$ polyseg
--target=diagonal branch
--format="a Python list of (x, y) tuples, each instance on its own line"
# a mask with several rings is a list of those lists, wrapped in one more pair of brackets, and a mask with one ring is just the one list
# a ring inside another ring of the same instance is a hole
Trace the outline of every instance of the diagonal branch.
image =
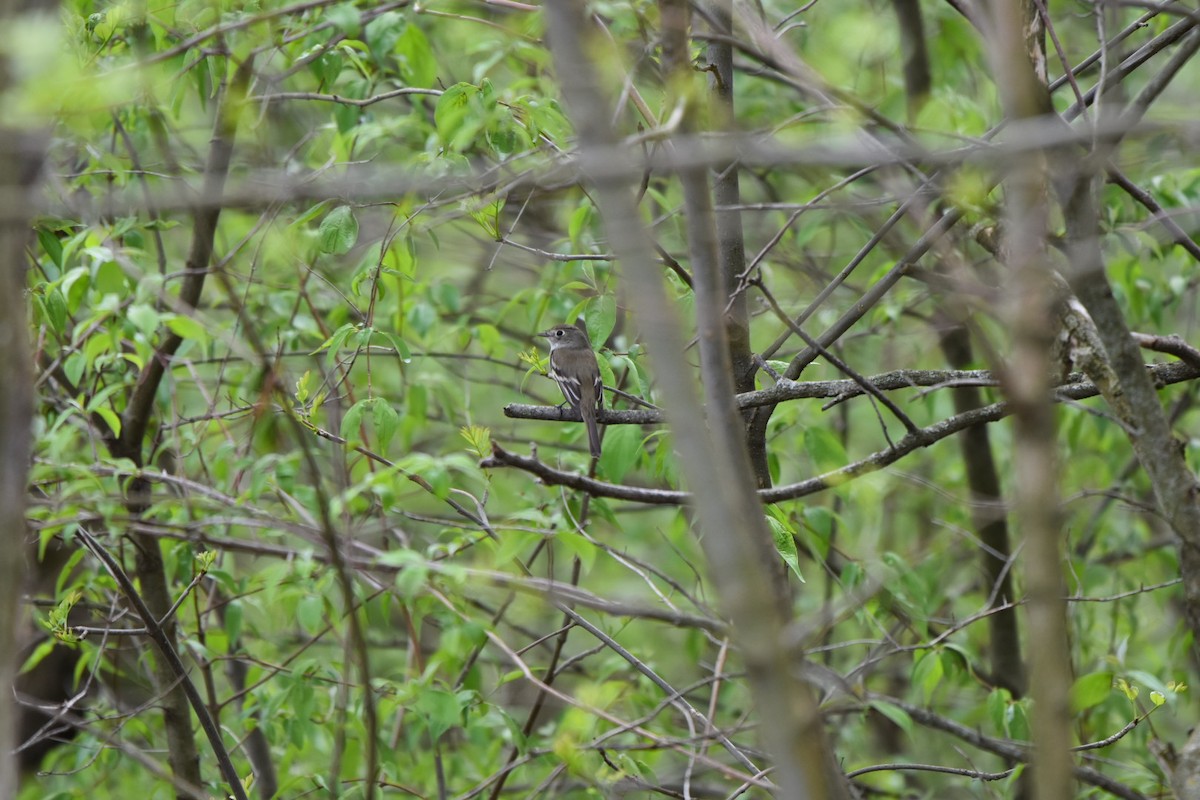
[[(111, 449), (115, 456), (129, 458), (140, 466), (142, 441), (147, 429), (154, 399), (168, 364), (182, 343), (182, 337), (172, 331), (168, 331), (153, 356), (149, 358), (138, 379), (123, 416), (120, 436)], [(217, 198), (222, 195), (233, 152), (237, 121), (253, 70), (253, 61), (248, 59), (239, 65), (218, 109), (208, 162), (205, 168), (202, 197)], [(216, 228), (222, 208), (218, 202), (197, 207), (193, 213), (193, 234), (185, 268), (185, 275), (178, 299), (184, 307), (195, 308), (199, 302), (213, 252)]]
[(181, 686), (208, 739), (230, 792), (237, 800), (248, 800), (238, 774), (224, 745), (220, 731), (198, 691), (192, 682), (172, 640), (138, 592), (132, 581), (113, 556), (85, 530), (81, 528), (76, 533), (91, 552), (101, 561), (117, 583), (125, 597), (135, 609), (160, 653), (171, 669), (179, 686)]

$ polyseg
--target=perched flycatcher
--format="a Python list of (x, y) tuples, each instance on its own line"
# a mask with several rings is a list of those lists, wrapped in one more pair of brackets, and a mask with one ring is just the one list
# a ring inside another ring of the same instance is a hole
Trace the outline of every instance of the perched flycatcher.
[(549, 374), (557, 383), (569, 405), (579, 413), (587, 428), (590, 451), (593, 458), (598, 458), (601, 452), (599, 431), (597, 421), (597, 412), (603, 401), (603, 385), (597, 361), (586, 333), (579, 328), (569, 325), (557, 325), (537, 335), (548, 339), (550, 348), (549, 365)]

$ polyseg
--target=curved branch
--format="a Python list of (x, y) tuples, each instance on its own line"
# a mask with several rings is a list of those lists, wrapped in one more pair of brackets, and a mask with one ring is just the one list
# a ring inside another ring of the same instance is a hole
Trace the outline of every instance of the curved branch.
[[(907, 434), (893, 445), (838, 469), (791, 484), (758, 491), (759, 500), (766, 503), (776, 503), (808, 496), (886, 467), (912, 452), (929, 446), (973, 426), (999, 421), (1012, 413), (1009, 403), (999, 402), (955, 415)], [(521, 456), (493, 443), (493, 455), (479, 462), (482, 468), (515, 467), (535, 475), (547, 484), (566, 486), (595, 496), (656, 505), (680, 505), (691, 501), (691, 493), (675, 490), (628, 486), (597, 480), (577, 473), (559, 470), (533, 456)], [(1200, 369), (1182, 362), (1146, 366), (1151, 378), (1159, 387), (1200, 378)], [(1097, 396), (1101, 393), (1091, 382), (1081, 381), (1058, 387), (1055, 396), (1056, 401), (1079, 400)], [(557, 409), (534, 406), (510, 406), (505, 409), (507, 416), (517, 416), (516, 410), (545, 410), (548, 414), (528, 417), (539, 419), (556, 419)], [(621, 424), (623, 415), (657, 414), (657, 412), (631, 411), (627, 412), (608, 412), (612, 417), (600, 420), (606, 424)], [(821, 382), (847, 385), (860, 394), (864, 391), (854, 381)], [(812, 385), (792, 383), (792, 388)]]

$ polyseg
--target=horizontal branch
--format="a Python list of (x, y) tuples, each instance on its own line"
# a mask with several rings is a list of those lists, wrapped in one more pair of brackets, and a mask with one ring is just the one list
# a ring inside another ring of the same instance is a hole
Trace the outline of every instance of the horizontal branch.
[[(854, 379), (797, 382), (784, 379), (768, 389), (739, 394), (735, 399), (739, 409), (773, 405), (789, 400), (825, 398), (841, 401), (865, 394), (867, 390)], [(951, 388), (959, 386), (997, 386), (999, 383), (988, 370), (897, 370), (866, 378), (865, 382), (882, 392), (914, 388)], [(573, 422), (581, 422), (578, 413), (567, 407), (554, 407), (524, 404), (510, 404), (504, 407), (504, 414), (509, 418)], [(653, 424), (666, 422), (662, 410), (615, 410), (602, 408), (598, 419), (601, 424)], [(1075, 376), (1078, 381), (1084, 381), (1080, 376)]]
[[(941, 731), (982, 750), (995, 754), (1012, 762), (1027, 763), (1031, 760), (1032, 747), (1024, 742), (988, 737), (971, 728), (917, 706), (892, 697), (878, 696), (873, 698), (899, 707), (919, 724)], [(1072, 769), (1075, 777), (1085, 783), (1101, 788), (1114, 796), (1132, 800), (1147, 800), (1146, 796), (1131, 787), (1114, 780), (1092, 768), (1077, 765)]]
[[(101, 200), (65, 194), (41, 204), (39, 211), (57, 216), (91, 218), (106, 213), (128, 214), (141, 212), (148, 204), (164, 213), (176, 210), (259, 208), (282, 202), (324, 201), (332, 197), (350, 197), (355, 203), (392, 202), (400, 196), (440, 197), (440, 204), (455, 206), (465, 197), (478, 198), (482, 187), (497, 187), (500, 194), (512, 189), (557, 188), (580, 181), (583, 170), (613, 178), (640, 177), (648, 171), (658, 174), (703, 168), (719, 168), (734, 161), (746, 168), (760, 167), (778, 169), (812, 166), (848, 169), (918, 162), (930, 166), (957, 166), (965, 163), (1004, 167), (1050, 148), (1073, 145), (1088, 146), (1096, 137), (1121, 135), (1126, 138), (1176, 135), (1181, 151), (1193, 130), (1186, 124), (1166, 125), (1143, 121), (1132, 127), (1116, 122), (1075, 130), (1054, 119), (1009, 126), (1009, 136), (1002, 142), (975, 142), (942, 150), (893, 143), (887, 153), (851, 137), (829, 140), (819, 145), (786, 146), (753, 133), (698, 137), (675, 136), (672, 148), (655, 148), (648, 154), (628, 158), (630, 143), (622, 143), (609, 150), (592, 152), (586, 165), (578, 155), (559, 153), (523, 158), (506, 168), (517, 170), (516, 177), (492, 167), (451, 179), (440, 172), (373, 164), (340, 164), (334, 169), (295, 175), (283, 169), (242, 170), (220, 191), (186, 184), (183, 180), (143, 187), (116, 187)], [(0, 191), (0, 220), (16, 219), (28, 211), (28, 197)]]
[(248, 100), (252, 102), (279, 102), (285, 100), (304, 100), (328, 102), (358, 107), (366, 107), (390, 99), (401, 96), (411, 96), (418, 95), (439, 97), (444, 93), (440, 90), (405, 87), (385, 92), (365, 98), (359, 99), (351, 98), (335, 94), (328, 94), (316, 92), (280, 92), (271, 94), (250, 96)]
[[(693, 614), (604, 597), (560, 581), (510, 575), (502, 572), (447, 566), (433, 558), (419, 562), (421, 568), (456, 579), (466, 578), (471, 587), (487, 585), (540, 597), (560, 607), (584, 607), (606, 615), (666, 623), (676, 627), (703, 630), (718, 636), (727, 635), (727, 624), (722, 620), (705, 614)], [(130, 529), (141, 535), (188, 542), (226, 552), (236, 552), (289, 561), (307, 559), (326, 565), (330, 563), (330, 555), (306, 547), (296, 548), (260, 541), (210, 535), (203, 530), (212, 520), (176, 528), (139, 521), (130, 522)], [(356, 571), (384, 574), (396, 574), (413, 565), (388, 563), (378, 551), (364, 549), (367, 555), (351, 555), (346, 558), (346, 566)], [(130, 633), (138, 631), (113, 631), (105, 628), (104, 633)]]
[[(973, 426), (998, 421), (1012, 413), (1008, 403), (999, 402), (956, 415), (908, 433), (893, 445), (838, 469), (795, 483), (759, 491), (759, 498), (766, 503), (781, 502), (811, 495), (888, 466), (914, 451), (926, 447)], [(533, 474), (547, 484), (565, 486), (594, 496), (655, 505), (680, 505), (690, 502), (690, 494), (684, 491), (614, 484), (555, 468), (539, 460), (536, 455), (522, 456), (493, 443), (493, 455), (479, 462), (482, 468), (514, 467)], [(769, 390), (739, 395), (739, 405), (747, 408), (748, 398), (758, 401), (759, 396), (779, 392), (784, 396), (767, 402), (804, 397), (838, 397), (864, 393), (862, 387), (852, 380), (823, 382), (782, 383)], [(1200, 378), (1200, 369), (1183, 362), (1146, 366), (1159, 387)], [(659, 411), (606, 411), (599, 421), (605, 424), (645, 424), (663, 421)], [(920, 374), (971, 375), (974, 380), (992, 380), (989, 372), (952, 373), (932, 371), (928, 373), (889, 373), (869, 379), (879, 388), (905, 388), (922, 385), (909, 381), (896, 386), (897, 376), (913, 377)], [(1059, 402), (1085, 399), (1099, 395), (1099, 391), (1090, 381), (1081, 380), (1057, 387), (1054, 398)], [(505, 408), (506, 416), (517, 417), (517, 410), (534, 412), (525, 418), (570, 421), (571, 411), (550, 407), (511, 405)], [(841, 393), (812, 393), (823, 388), (828, 391), (833, 385), (840, 385)], [(937, 381), (925, 385), (941, 385)]]

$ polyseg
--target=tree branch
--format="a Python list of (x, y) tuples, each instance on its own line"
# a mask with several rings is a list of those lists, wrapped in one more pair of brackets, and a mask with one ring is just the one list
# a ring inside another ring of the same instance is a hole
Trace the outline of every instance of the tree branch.
[[(914, 451), (926, 447), (973, 426), (999, 421), (1013, 413), (1008, 403), (1000, 402), (955, 415), (906, 435), (892, 446), (840, 468), (796, 483), (758, 491), (760, 502), (776, 503), (811, 495), (888, 466)], [(586, 492), (592, 495), (655, 505), (679, 505), (692, 502), (690, 493), (673, 490), (625, 486), (592, 479), (577, 473), (558, 470), (532, 456), (521, 456), (493, 443), (493, 455), (479, 462), (482, 468), (516, 467), (535, 475), (549, 485), (560, 485)], [(1180, 362), (1150, 366), (1145, 370), (1158, 384), (1164, 386), (1200, 378), (1200, 370)], [(1101, 393), (1091, 382), (1078, 382), (1059, 387), (1054, 395), (1057, 400), (1079, 400), (1097, 396)], [(862, 391), (853, 381), (837, 381), (832, 383), (846, 384)], [(543, 407), (522, 407), (535, 410)]]
[[(782, 796), (823, 798), (845, 786), (839, 773), (832, 782), (828, 772), (827, 745), (810, 691), (794, 674), (792, 659), (783, 644), (785, 622), (767, 583), (754, 575), (761, 568), (760, 537), (766, 523), (753, 502), (753, 484), (743, 443), (715, 437), (708, 424), (728, 432), (727, 416), (736, 416), (732, 390), (705, 398), (717, 419), (706, 421), (692, 371), (683, 358), (684, 348), (674, 305), (668, 300), (651, 246), (627, 182), (592, 174), (594, 194), (628, 285), (628, 297), (648, 346), (652, 362), (675, 432), (681, 467), (691, 484), (706, 489), (694, 497), (697, 522), (704, 531), (702, 542), (722, 603), (731, 620), (733, 634), (746, 667), (749, 686), (757, 708), (763, 745), (774, 755), (774, 778)], [(546, 5), (547, 32), (564, 95), (581, 143), (581, 157), (586, 168), (602, 164), (594, 157), (616, 144), (608, 109), (591, 64), (587, 62), (584, 35), (586, 11), (583, 0), (564, 0)], [(705, 381), (719, 380), (710, 374)]]
[(147, 630), (149, 636), (185, 694), (190, 705), (208, 739), (230, 793), (238, 800), (248, 800), (237, 772), (223, 743), (220, 730), (210, 714), (199, 692), (192, 682), (172, 640), (136, 589), (132, 581), (112, 555), (83, 528), (79, 528), (76, 534), (93, 554), (100, 560), (119, 586), (123, 595), (135, 609)]

